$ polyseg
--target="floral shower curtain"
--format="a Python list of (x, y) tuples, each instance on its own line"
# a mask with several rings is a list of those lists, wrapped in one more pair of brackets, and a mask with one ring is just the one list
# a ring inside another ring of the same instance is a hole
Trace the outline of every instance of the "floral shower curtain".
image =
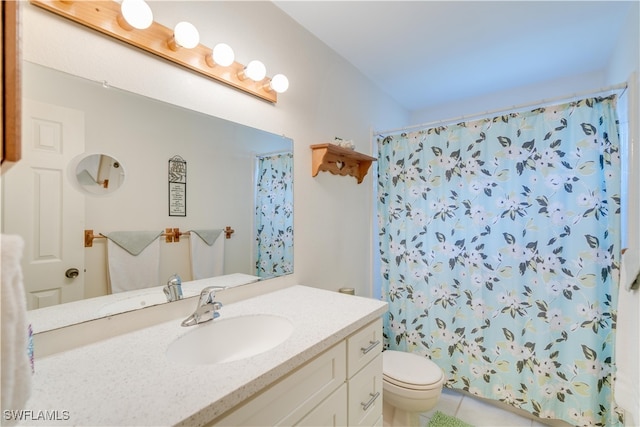
[(390, 303), (384, 330), (387, 348), (419, 353), (439, 364), (447, 376), (446, 386), (510, 404), (542, 418), (561, 419), (573, 425), (620, 425), (612, 397), (614, 332), (620, 246), (620, 160), (614, 96), (606, 98), (595, 98), (482, 120), (387, 137), (379, 140), (378, 222), (383, 297)]
[(255, 225), (256, 246), (255, 261), (255, 273), (262, 278), (267, 278), (291, 273), (293, 269), (293, 220), (292, 153), (274, 155), (258, 158), (256, 196)]

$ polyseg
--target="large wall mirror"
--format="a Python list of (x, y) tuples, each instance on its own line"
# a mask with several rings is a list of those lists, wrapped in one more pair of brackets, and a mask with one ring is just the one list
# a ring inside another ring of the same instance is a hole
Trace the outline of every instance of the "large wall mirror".
[[(3, 233), (26, 234), (25, 279), (30, 309), (109, 295), (106, 239), (95, 239), (92, 247), (84, 247), (83, 231), (90, 228), (95, 234), (126, 230), (162, 230), (171, 227), (185, 231), (231, 227), (234, 231), (230, 239), (224, 239), (224, 274), (240, 273), (259, 276), (261, 280), (292, 272), (293, 261), (284, 268), (258, 272), (256, 248), (260, 229), (256, 215), (256, 206), (263, 204), (258, 200), (261, 159), (293, 152), (292, 139), (248, 127), (110, 87), (108, 83), (90, 81), (25, 61), (23, 65), (23, 145), (61, 154), (46, 161), (53, 163), (37, 165), (38, 174), (20, 172), (19, 165), (24, 169), (29, 167), (29, 152), (22, 153), (26, 160), (3, 175)], [(78, 160), (88, 156), (103, 156), (116, 161), (125, 178), (116, 190), (97, 195), (87, 193), (73, 183), (77, 173)], [(178, 242), (161, 245), (160, 277), (167, 279), (176, 272), (186, 281), (191, 280), (188, 237)], [(186, 216), (169, 215), (168, 162), (177, 155), (186, 161)], [(35, 259), (42, 265), (50, 265), (52, 269), (33, 274), (26, 263)], [(64, 276), (71, 269), (77, 269), (80, 273), (74, 277)], [(27, 206), (40, 213), (24, 213)], [(270, 207), (262, 212), (268, 219)], [(292, 204), (285, 208), (293, 215)]]

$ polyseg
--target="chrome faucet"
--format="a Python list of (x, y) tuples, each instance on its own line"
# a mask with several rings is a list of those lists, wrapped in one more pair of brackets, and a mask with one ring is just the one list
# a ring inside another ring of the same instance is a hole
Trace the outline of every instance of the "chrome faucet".
[(226, 289), (222, 286), (208, 286), (201, 291), (197, 306), (195, 311), (180, 324), (183, 326), (191, 326), (206, 322), (215, 319), (220, 315), (217, 311), (222, 307), (222, 303), (215, 301), (215, 291), (221, 289)]
[(181, 277), (177, 274), (172, 275), (167, 283), (167, 285), (162, 289), (167, 298), (167, 301), (170, 302), (181, 300), (183, 296), (181, 284)]

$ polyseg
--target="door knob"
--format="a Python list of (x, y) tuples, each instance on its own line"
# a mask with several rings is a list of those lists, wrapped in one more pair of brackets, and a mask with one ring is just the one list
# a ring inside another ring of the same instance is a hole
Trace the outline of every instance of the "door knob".
[(79, 270), (76, 268), (69, 268), (67, 271), (66, 269), (65, 276), (68, 278), (72, 279), (76, 278), (79, 274)]

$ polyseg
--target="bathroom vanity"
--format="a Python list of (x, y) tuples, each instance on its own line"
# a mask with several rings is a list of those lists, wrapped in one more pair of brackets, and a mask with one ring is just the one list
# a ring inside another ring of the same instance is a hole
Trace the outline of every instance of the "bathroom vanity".
[[(47, 421), (47, 425), (177, 425), (193, 426), (214, 425), (382, 425), (382, 314), (387, 310), (385, 302), (296, 285), (225, 305), (219, 310), (220, 318), (208, 323), (190, 327), (180, 327), (181, 317), (40, 358), (37, 347), (32, 395), (25, 409), (31, 411), (50, 411), (50, 415), (65, 415)], [(280, 323), (290, 325), (286, 337), (271, 349), (247, 355), (234, 354), (234, 349), (271, 333), (256, 324), (254, 338), (250, 329), (238, 329), (238, 338), (220, 333), (222, 339), (206, 338), (201, 345), (212, 350), (220, 349), (227, 359), (168, 357), (168, 349), (188, 342), (185, 336), (200, 328), (197, 336), (213, 323), (227, 321), (229, 325), (251, 324), (268, 318), (281, 319), (269, 328), (278, 328)], [(42, 425), (42, 420), (25, 420), (19, 425)]]
[(215, 426), (253, 426), (264, 425), (268, 426), (283, 425), (310, 426), (382, 426), (382, 321), (378, 319), (362, 328), (312, 360), (281, 379), (264, 391), (208, 425)]

